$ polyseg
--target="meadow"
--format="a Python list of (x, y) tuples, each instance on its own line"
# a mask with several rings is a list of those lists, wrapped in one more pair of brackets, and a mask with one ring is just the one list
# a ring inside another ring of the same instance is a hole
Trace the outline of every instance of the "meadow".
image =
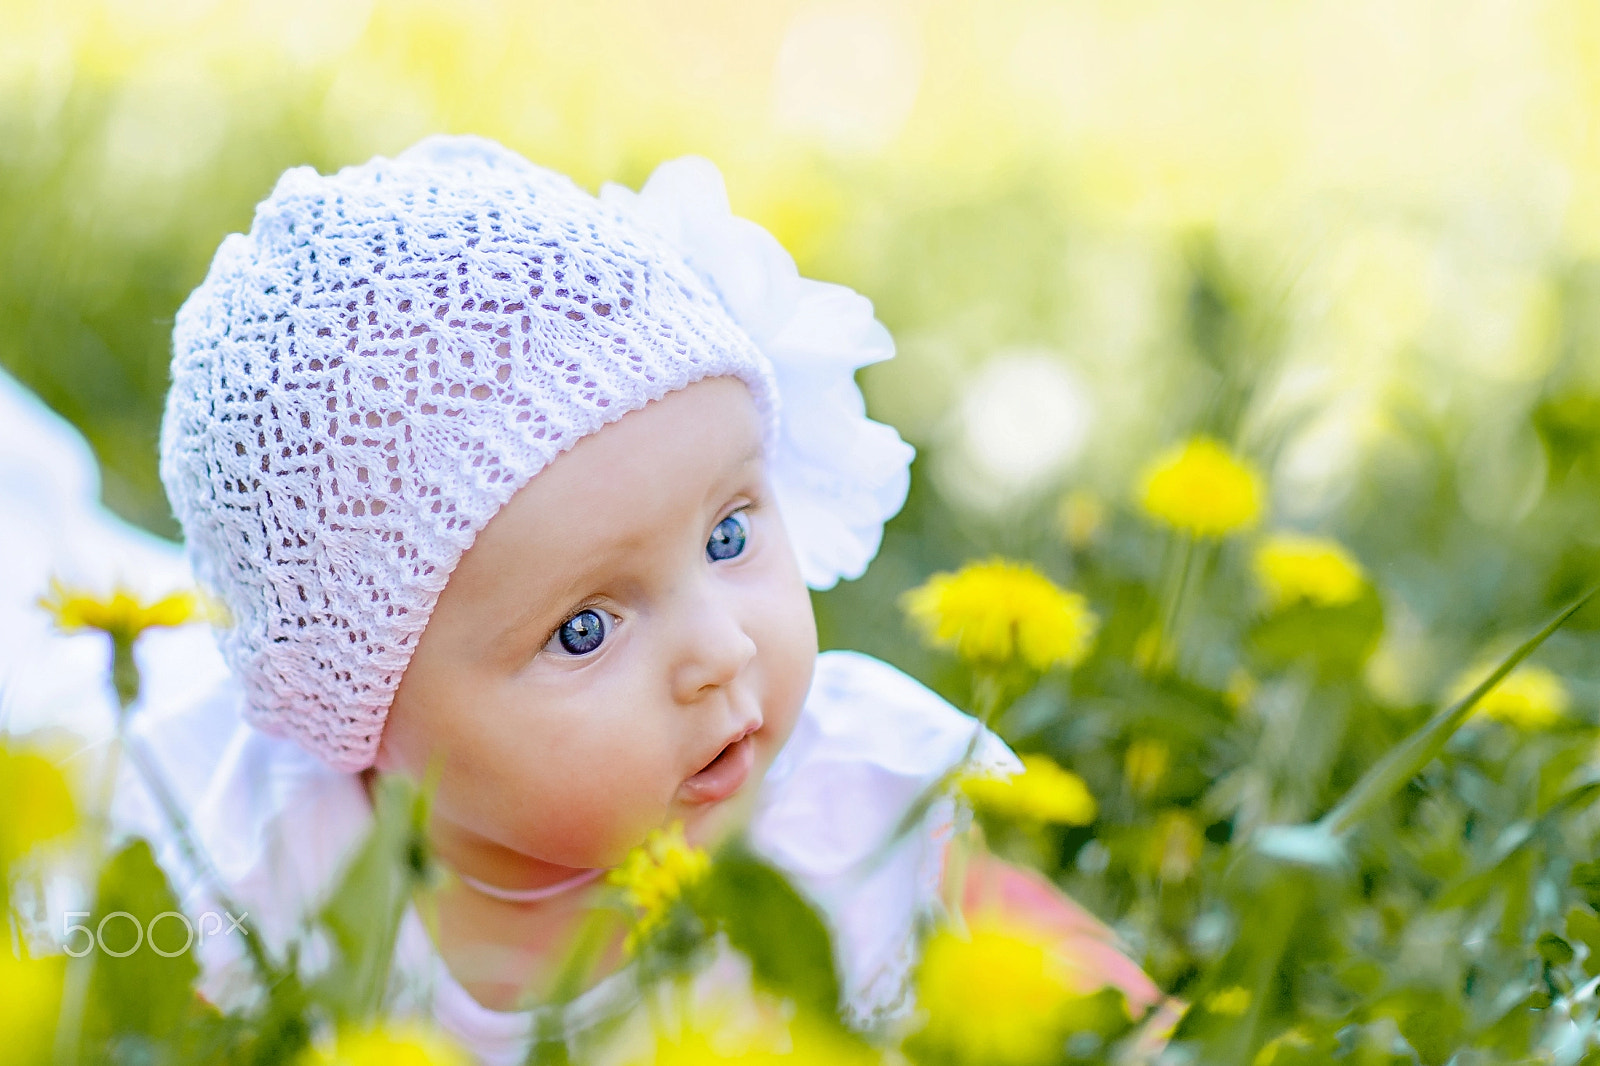
[[(154, 469), (174, 310), (283, 168), (308, 162), (327, 172), (441, 130), (487, 134), (584, 184), (639, 184), (660, 159), (701, 153), (722, 167), (734, 208), (783, 240), (805, 275), (845, 283), (871, 298), (899, 353), (859, 375), (870, 411), (918, 448), (910, 497), (865, 576), (814, 596), (823, 645), (879, 655), (989, 722), (1029, 763), (1011, 787), (955, 776), (942, 785), (975, 813), (962, 845), (1036, 868), (1107, 924), (1168, 1000), (1148, 1015), (1053, 970), (1042, 933), (1010, 927), (929, 930), (918, 1026), (874, 1043), (838, 1024), (825, 932), (783, 879), (742, 852), (702, 856), (663, 835), (619, 878), (616, 914), (668, 989), (719, 931), (752, 960), (760, 997), (791, 1005), (784, 1025), (714, 1047), (689, 1027), (663, 1039), (660, 1062), (772, 1057), (821, 1062), (1499, 1063), (1600, 1061), (1600, 711), (1599, 608), (1581, 606), (1600, 572), (1600, 18), (1582, 3), (1132, 3), (590, 4), (0, 3), (0, 365), (74, 423), (96, 450), (107, 507), (163, 537), (177, 533)], [(263, 1003), (226, 1016), (193, 999), (193, 961), (141, 951), (87, 966), (20, 936), (0, 959), (0, 1010), (18, 1062), (455, 1062), (436, 1034), (385, 1028), (383, 974), (396, 902), (429, 876), (412, 848), (426, 798), (395, 785), (345, 897), (362, 903), (322, 915), (344, 967), (317, 979), (263, 957)], [(172, 900), (146, 848), (101, 853), (93, 799), (18, 736), (0, 760), (0, 895), (20, 929), (27, 881), (67, 855), (100, 871), (98, 912), (161, 913)], [(105, 629), (127, 714), (140, 710), (129, 651), (145, 626), (184, 623), (196, 605), (40, 587), (62, 627)]]

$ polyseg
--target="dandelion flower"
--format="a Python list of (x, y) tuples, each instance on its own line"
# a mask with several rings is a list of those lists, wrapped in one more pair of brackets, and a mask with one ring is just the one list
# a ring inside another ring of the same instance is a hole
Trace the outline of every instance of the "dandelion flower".
[(67, 586), (53, 578), (49, 594), (39, 599), (36, 604), (52, 616), (58, 629), (68, 633), (91, 629), (106, 632), (116, 641), (131, 644), (148, 628), (180, 626), (203, 617), (198, 597), (193, 591), (177, 592), (150, 603), (143, 602), (134, 593), (123, 587), (116, 588), (107, 596), (100, 596), (85, 590)]
[(1312, 1042), (1302, 1029), (1296, 1027), (1287, 1030), (1266, 1043), (1258, 1053), (1253, 1062), (1253, 1066), (1273, 1066), (1280, 1054), (1286, 1049), (1298, 1052), (1303, 1052), (1313, 1047)]
[(1073, 825), (1085, 825), (1094, 820), (1098, 806), (1081, 777), (1062, 768), (1048, 757), (1030, 754), (1021, 757), (1023, 772), (1008, 777), (980, 774), (963, 777), (959, 786), (961, 792), (980, 810), (1004, 818)]
[(1203, 831), (1192, 816), (1181, 810), (1169, 810), (1161, 815), (1152, 829), (1147, 848), (1148, 865), (1163, 883), (1178, 883), (1186, 880), (1194, 873), (1203, 852), (1204, 842)]
[(1205, 1008), (1211, 1013), (1231, 1017), (1241, 1017), (1249, 1008), (1253, 998), (1249, 990), (1241, 986), (1236, 985), (1211, 993), (1204, 1002)]
[(1106, 506), (1099, 496), (1089, 490), (1079, 489), (1071, 492), (1063, 498), (1058, 507), (1057, 518), (1061, 533), (1071, 547), (1081, 550), (1089, 546), (1101, 531), (1106, 521)]
[(332, 1050), (326, 1051), (312, 1049), (302, 1060), (303, 1066), (470, 1066), (471, 1060), (459, 1047), (431, 1028), (409, 1021), (389, 1025), (341, 1031)]
[(1075, 666), (1088, 654), (1099, 620), (1081, 595), (1062, 589), (1030, 566), (997, 558), (968, 565), (955, 573), (938, 573), (903, 597), (902, 606), (935, 646), (950, 647), (969, 662), (994, 665), (1020, 659), (1039, 672), (1058, 665)]
[(677, 1035), (658, 1030), (652, 1047), (628, 1060), (630, 1066), (709, 1066), (734, 1062), (751, 1066), (884, 1066), (884, 1057), (865, 1043), (850, 1040), (839, 1031), (803, 1012), (785, 1022), (783, 1012), (755, 996), (741, 1002), (712, 1000), (708, 1005), (696, 1004), (691, 1022)]
[(687, 891), (702, 880), (710, 867), (710, 858), (704, 850), (689, 845), (685, 839), (681, 822), (675, 822), (667, 830), (651, 830), (644, 843), (630, 851), (623, 863), (607, 875), (608, 883), (621, 887), (628, 902), (636, 911), (635, 922), (625, 941), (625, 948), (630, 954), (663, 923), (670, 909)]
[(7, 1060), (17, 1062), (46, 1062), (50, 1054), (56, 1027), (65, 971), (63, 954), (31, 959), (17, 959), (8, 943), (0, 947), (0, 1018), (4, 1018)]
[(1245, 709), (1254, 698), (1258, 687), (1256, 679), (1244, 668), (1236, 668), (1230, 672), (1223, 695), (1224, 701), (1235, 712)]
[(1360, 595), (1366, 578), (1358, 562), (1337, 542), (1329, 539), (1293, 534), (1278, 534), (1266, 538), (1256, 549), (1254, 563), (1256, 574), (1273, 608), (1282, 608), (1298, 602), (1306, 602), (1316, 606), (1337, 606), (1354, 602)]
[(1142, 506), (1151, 516), (1195, 536), (1214, 537), (1250, 528), (1258, 521), (1262, 508), (1262, 487), (1258, 474), (1215, 439), (1198, 437), (1160, 454), (1146, 471), (1143, 481)]
[[(1525, 729), (1537, 729), (1552, 725), (1564, 716), (1570, 704), (1569, 692), (1560, 677), (1544, 667), (1524, 664), (1514, 669), (1483, 697), (1475, 707), (1473, 713)], [(1486, 667), (1461, 675), (1452, 691), (1452, 701), (1464, 697), (1489, 672)]]
[(967, 937), (945, 928), (930, 937), (917, 973), (917, 1001), (927, 1017), (919, 1036), (954, 1061), (998, 1066), (1049, 1061), (1068, 1025), (1071, 1005), (1079, 998), (1076, 979), (1067, 960), (1054, 950), (1050, 941), (1031, 929), (988, 916), (975, 920)]
[(77, 806), (67, 781), (59, 766), (38, 752), (23, 750), (10, 750), (0, 742), (0, 810), (6, 813), (0, 821), (0, 865), (25, 854), (35, 846), (64, 836), (76, 826), (78, 819)]
[(1161, 740), (1147, 738), (1136, 741), (1129, 745), (1124, 757), (1124, 775), (1134, 792), (1141, 795), (1147, 795), (1154, 790), (1169, 769), (1171, 761), (1171, 749)]

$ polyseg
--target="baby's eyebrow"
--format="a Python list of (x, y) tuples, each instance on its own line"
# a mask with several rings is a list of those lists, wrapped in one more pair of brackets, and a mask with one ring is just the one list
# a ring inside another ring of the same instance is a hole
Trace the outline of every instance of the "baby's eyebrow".
[(764, 456), (764, 443), (758, 439), (753, 446), (731, 464), (730, 470), (736, 470), (756, 461), (761, 460)]
[(523, 636), (536, 627), (542, 628), (560, 607), (566, 604), (567, 600), (556, 598), (567, 594), (564, 589), (562, 592), (533, 604), (518, 614), (510, 624), (498, 629), (491, 638), (495, 646), (508, 649), (515, 646)]
[(752, 464), (760, 461), (766, 456), (763, 441), (757, 440), (752, 447), (730, 462), (720, 475), (708, 486), (707, 503), (714, 501), (719, 505), (723, 502), (721, 498), (730, 484), (745, 476), (744, 471)]
[(587, 591), (591, 591), (601, 573), (615, 556), (614, 545), (598, 553), (589, 553), (583, 560), (563, 574), (560, 586), (544, 589), (542, 595), (530, 600), (504, 625), (493, 626), (489, 635), (490, 646), (508, 651), (520, 646), (521, 642), (531, 631), (541, 630), (533, 634), (542, 637), (548, 635), (544, 630), (562, 619), (556, 617), (557, 612), (570, 607)]

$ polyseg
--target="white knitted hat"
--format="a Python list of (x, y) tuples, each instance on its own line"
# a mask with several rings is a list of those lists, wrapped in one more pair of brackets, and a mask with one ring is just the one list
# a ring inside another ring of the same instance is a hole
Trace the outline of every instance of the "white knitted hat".
[[(687, 248), (637, 207), (662, 200), (647, 187), (632, 206), (610, 189), (604, 201), (488, 140), (434, 136), (399, 155), (322, 176), (306, 166), (287, 171), (257, 211), (250, 233), (225, 238), (205, 280), (178, 311), (172, 381), (161, 436), (161, 475), (186, 538), (196, 577), (232, 614), (218, 641), (246, 692), (245, 718), (262, 731), (294, 740), (336, 768), (352, 772), (371, 765), (391, 699), (442, 588), (478, 532), (521, 486), (577, 440), (649, 402), (703, 378), (735, 374), (747, 383), (766, 422), (769, 454), (801, 476), (779, 491), (781, 508), (830, 514), (829, 498), (861, 512), (843, 524), (801, 519), (820, 551), (799, 548), (806, 577), (816, 588), (859, 573), (876, 549), (882, 524), (903, 502), (910, 451), (889, 428), (867, 421), (852, 380), (838, 444), (866, 463), (795, 462), (781, 442), (774, 363), (730, 312), (712, 272), (690, 265)], [(866, 304), (866, 332), (857, 305), (831, 317), (858, 327), (835, 346), (833, 375), (893, 353), (866, 300), (795, 277)], [(697, 188), (699, 209), (708, 203), (704, 160), (663, 166)], [(722, 216), (732, 219), (715, 168), (709, 168)]]

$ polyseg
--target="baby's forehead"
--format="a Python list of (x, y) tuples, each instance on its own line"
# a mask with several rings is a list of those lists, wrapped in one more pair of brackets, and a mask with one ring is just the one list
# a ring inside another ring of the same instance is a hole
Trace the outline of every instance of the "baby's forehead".
[(525, 516), (525, 529), (571, 536), (575, 545), (621, 544), (624, 548), (649, 539), (664, 523), (686, 520), (703, 521), (706, 514), (722, 509), (737, 495), (749, 495), (766, 482), (767, 443), (762, 416), (748, 387), (738, 378), (721, 376), (696, 382), (626, 414), (579, 441), (530, 479), (490, 522), (507, 512)]
[(448, 594), (454, 606), (501, 629), (507, 617), (545, 620), (595, 592), (618, 593), (646, 589), (664, 573), (699, 557), (715, 525), (741, 506), (764, 501), (769, 488), (764, 439), (749, 391), (737, 379), (719, 378), (695, 383), (635, 411), (584, 439), (530, 480), (488, 522), (451, 577)]

